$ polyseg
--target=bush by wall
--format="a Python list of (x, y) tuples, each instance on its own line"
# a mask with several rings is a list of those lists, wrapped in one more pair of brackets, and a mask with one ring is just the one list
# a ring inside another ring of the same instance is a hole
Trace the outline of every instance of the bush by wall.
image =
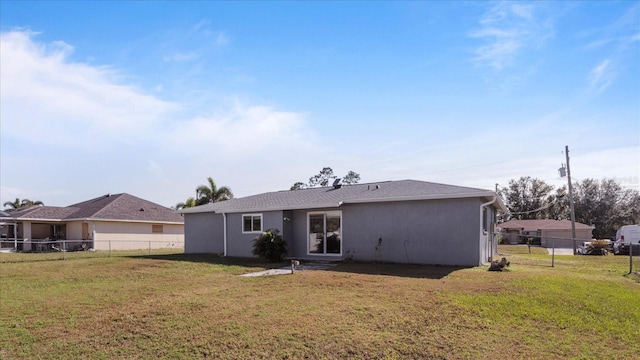
[(287, 252), (287, 246), (286, 242), (280, 234), (278, 229), (268, 229), (253, 240), (253, 255), (257, 256), (271, 262), (277, 262), (282, 261), (283, 257)]

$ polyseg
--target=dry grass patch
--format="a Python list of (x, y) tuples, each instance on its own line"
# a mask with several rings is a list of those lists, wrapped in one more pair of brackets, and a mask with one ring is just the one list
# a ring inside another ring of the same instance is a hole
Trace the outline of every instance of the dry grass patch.
[[(293, 275), (247, 278), (236, 275), (265, 269), (266, 265), (256, 261), (205, 256), (172, 255), (145, 257), (126, 257), (1, 264), (2, 284), (0, 322), (4, 335), (0, 341), (0, 358), (204, 358), (227, 359), (247, 358), (392, 359), (484, 359), (499, 354), (508, 358), (615, 358), (640, 352), (637, 326), (640, 314), (629, 313), (640, 306), (640, 286), (617, 273), (605, 271), (590, 281), (584, 270), (590, 266), (563, 259), (555, 269), (544, 265), (546, 259), (527, 254), (509, 255), (512, 265), (509, 272), (493, 273), (482, 267), (469, 269), (405, 265), (344, 263), (329, 270), (304, 270)], [(586, 348), (576, 346), (592, 335), (600, 339)], [(616, 266), (600, 264), (601, 270)]]

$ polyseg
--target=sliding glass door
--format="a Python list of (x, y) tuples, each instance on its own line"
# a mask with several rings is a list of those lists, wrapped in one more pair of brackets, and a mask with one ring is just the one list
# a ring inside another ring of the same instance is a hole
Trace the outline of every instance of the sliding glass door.
[(342, 244), (341, 233), (341, 211), (335, 211), (333, 212), (318, 212), (308, 213), (308, 253), (320, 255), (341, 255)]

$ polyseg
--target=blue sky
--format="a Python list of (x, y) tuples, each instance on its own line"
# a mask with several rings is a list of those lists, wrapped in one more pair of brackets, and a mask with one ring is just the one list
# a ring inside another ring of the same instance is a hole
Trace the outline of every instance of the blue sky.
[(295, 181), (304, 181), (328, 165), (340, 176), (351, 170), (361, 173), (362, 182), (413, 179), (492, 189), (522, 175), (540, 178), (556, 186), (566, 183), (557, 173), (569, 145), (573, 178), (614, 178), (628, 188), (640, 187), (640, 2), (159, 2), (1, 1), (0, 6), (0, 131), (0, 201), (26, 198), (62, 206), (105, 194), (126, 192), (170, 207), (186, 198), (210, 176), (239, 196), (289, 188)]

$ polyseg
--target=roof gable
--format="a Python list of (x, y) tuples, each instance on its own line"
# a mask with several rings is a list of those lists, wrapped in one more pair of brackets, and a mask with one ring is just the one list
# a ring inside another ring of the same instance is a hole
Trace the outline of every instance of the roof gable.
[(77, 209), (73, 208), (58, 207), (50, 206), (35, 205), (27, 207), (15, 209), (7, 212), (11, 218), (20, 218), (43, 219), (60, 219), (65, 217), (73, 213)]
[(125, 193), (113, 195), (109, 194), (65, 207), (39, 206), (34, 206), (9, 212), (9, 217), (15, 219), (34, 219), (68, 221), (81, 219), (133, 221), (156, 222), (165, 222), (182, 223), (183, 219), (181, 215), (170, 209), (149, 201)]

